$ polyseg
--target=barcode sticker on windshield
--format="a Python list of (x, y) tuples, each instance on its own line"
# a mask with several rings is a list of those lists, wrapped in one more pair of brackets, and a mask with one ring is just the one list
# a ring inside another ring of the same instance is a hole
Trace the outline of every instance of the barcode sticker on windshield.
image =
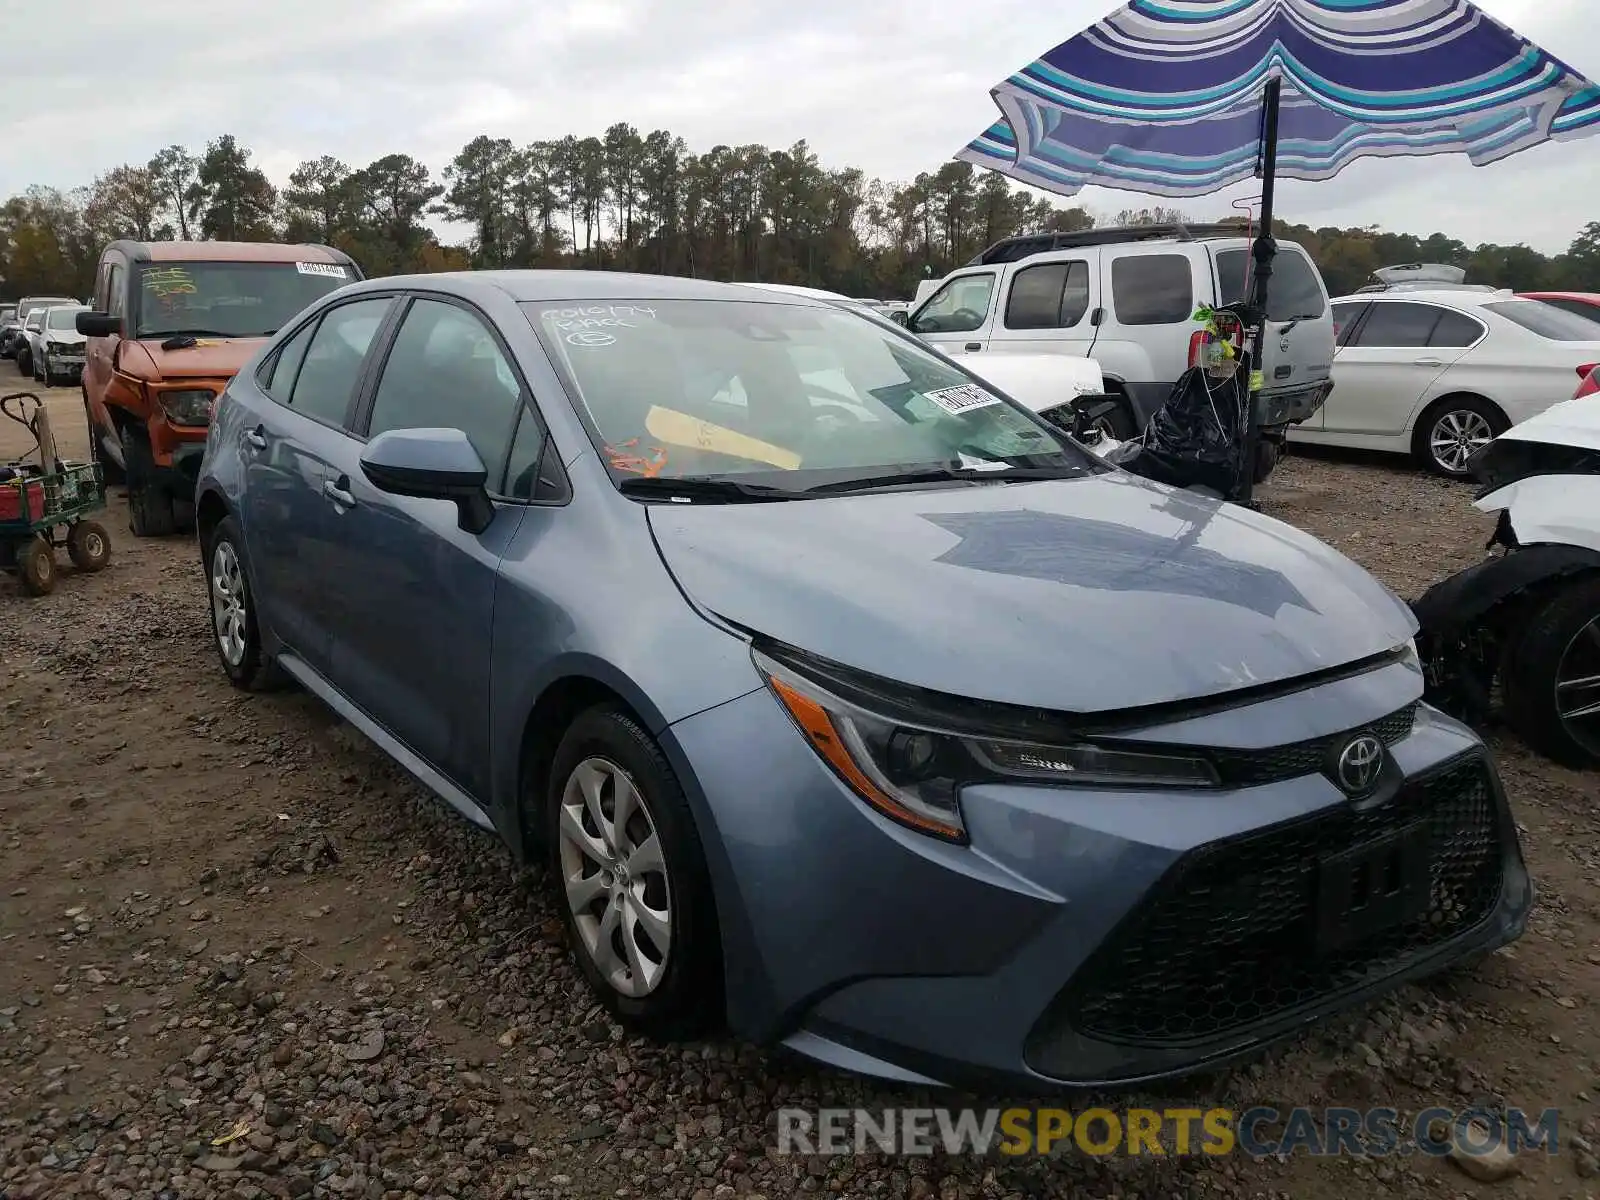
[(969, 384), (925, 393), (930, 400), (954, 416), (971, 410), (1001, 403), (999, 398), (976, 384)]
[(326, 276), (341, 279), (348, 279), (348, 273), (345, 267), (337, 264), (325, 263), (297, 262), (295, 265), (299, 273), (306, 275)]

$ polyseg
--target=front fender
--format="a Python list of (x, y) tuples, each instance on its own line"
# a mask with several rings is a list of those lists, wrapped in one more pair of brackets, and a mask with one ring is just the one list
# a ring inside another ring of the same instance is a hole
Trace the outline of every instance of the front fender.
[(1455, 638), (1504, 601), (1534, 585), (1600, 568), (1600, 550), (1565, 544), (1529, 545), (1489, 559), (1449, 577), (1431, 587), (1410, 605), (1424, 634), (1444, 639)]

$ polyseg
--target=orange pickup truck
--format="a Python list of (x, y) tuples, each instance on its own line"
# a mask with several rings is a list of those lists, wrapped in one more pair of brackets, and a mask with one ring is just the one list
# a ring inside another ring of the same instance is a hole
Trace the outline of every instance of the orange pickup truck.
[(97, 271), (92, 310), (77, 314), (77, 329), (88, 337), (82, 383), (92, 453), (110, 481), (126, 480), (132, 532), (138, 536), (161, 536), (187, 528), (192, 521), (195, 476), (204, 450), (213, 402), (262, 342), (317, 297), (364, 277), (355, 262), (342, 252), (323, 245), (213, 242), (138, 242), (119, 240), (106, 247)]

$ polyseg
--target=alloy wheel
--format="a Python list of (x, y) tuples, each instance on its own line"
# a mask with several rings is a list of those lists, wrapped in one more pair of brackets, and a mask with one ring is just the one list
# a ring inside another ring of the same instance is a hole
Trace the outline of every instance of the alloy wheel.
[(212, 606), (216, 638), (224, 661), (231, 667), (238, 668), (244, 663), (247, 647), (247, 612), (243, 576), (237, 553), (231, 542), (221, 539), (213, 550), (211, 577)]
[(1593, 757), (1600, 758), (1600, 615), (1583, 626), (1568, 644), (1557, 667), (1555, 686), (1555, 707), (1560, 720), (1569, 736)]
[(653, 993), (664, 978), (672, 945), (671, 887), (654, 816), (644, 795), (624, 768), (604, 758), (590, 756), (575, 766), (563, 790), (559, 824), (559, 863), (561, 882), (583, 949), (601, 976), (620, 995), (636, 999)]
[(1445, 412), (1435, 421), (1429, 435), (1429, 450), (1436, 463), (1448, 473), (1457, 475), (1466, 474), (1468, 461), (1476, 451), (1493, 440), (1494, 432), (1487, 418), (1470, 408)]

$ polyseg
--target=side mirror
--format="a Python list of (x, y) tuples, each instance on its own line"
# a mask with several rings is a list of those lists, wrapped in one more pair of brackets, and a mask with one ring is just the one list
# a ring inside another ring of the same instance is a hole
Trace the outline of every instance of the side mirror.
[(907, 326), (909, 321), (909, 313), (904, 310), (893, 310), (889, 315), (892, 321), (902, 326)]
[(121, 330), (121, 319), (104, 312), (92, 311), (80, 311), (74, 316), (76, 331), (88, 337), (104, 337), (120, 335)]
[(459, 528), (474, 535), (483, 532), (494, 518), (494, 508), (486, 491), (487, 470), (464, 432), (451, 428), (396, 429), (378, 435), (367, 445), (360, 458), (363, 473), (376, 488), (392, 495), (449, 500), (457, 505)]

